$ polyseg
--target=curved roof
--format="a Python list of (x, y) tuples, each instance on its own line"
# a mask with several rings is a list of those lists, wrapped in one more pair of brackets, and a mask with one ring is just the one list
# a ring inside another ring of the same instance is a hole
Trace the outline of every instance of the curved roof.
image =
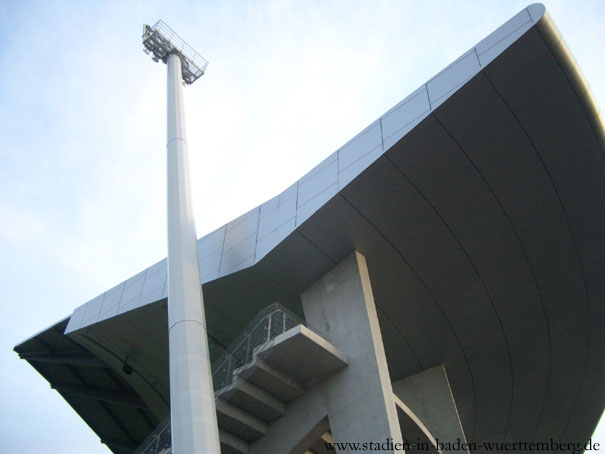
[[(393, 381), (444, 363), (466, 435), (469, 440), (585, 440), (592, 434), (605, 404), (605, 240), (605, 136), (603, 122), (587, 85), (544, 7), (534, 4), (518, 14), (347, 143), (283, 193), (198, 241), (208, 328), (215, 354), (221, 351), (262, 307), (276, 300), (301, 313), (299, 293), (356, 249), (367, 257), (389, 368)], [(159, 419), (167, 410), (167, 338), (165, 332), (165, 261), (160, 262), (75, 310), (64, 333), (118, 371), (126, 360), (136, 372), (124, 378)], [(15, 348), (26, 354), (35, 338)]]

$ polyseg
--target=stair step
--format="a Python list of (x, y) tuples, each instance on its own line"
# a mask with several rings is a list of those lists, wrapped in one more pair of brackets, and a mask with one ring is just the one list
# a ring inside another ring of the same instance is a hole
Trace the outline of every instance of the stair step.
[(284, 402), (290, 402), (303, 395), (305, 390), (291, 377), (260, 360), (256, 359), (251, 362), (235, 370), (233, 375), (250, 382), (271, 394)]
[(265, 422), (243, 410), (231, 404), (220, 399), (216, 399), (217, 420), (219, 428), (236, 436), (246, 441), (252, 441), (266, 435), (267, 429)]
[(248, 443), (240, 438), (228, 432), (219, 429), (219, 435), (221, 451), (221, 454), (248, 454)]
[(218, 398), (231, 404), (253, 415), (266, 422), (271, 422), (285, 415), (286, 409), (285, 403), (270, 393), (245, 379), (240, 376), (235, 376), (232, 384), (220, 390), (215, 394)]

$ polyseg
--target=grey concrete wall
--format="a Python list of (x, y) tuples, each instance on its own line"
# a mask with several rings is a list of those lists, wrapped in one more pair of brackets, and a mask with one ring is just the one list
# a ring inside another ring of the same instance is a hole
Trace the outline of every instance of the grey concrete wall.
[(306, 448), (327, 429), (327, 411), (325, 394), (321, 386), (317, 386), (308, 393), (288, 405), (285, 416), (270, 424), (267, 429), (267, 435), (254, 442), (250, 443), (248, 450), (249, 454), (303, 454)]
[(320, 385), (324, 389), (331, 432), (336, 442), (366, 442), (383, 443), (388, 439), (401, 443), (401, 436), (384, 349), (365, 258), (360, 253), (353, 253), (301, 295), (304, 310), (307, 322), (321, 333), (323, 337), (349, 357), (349, 366)]

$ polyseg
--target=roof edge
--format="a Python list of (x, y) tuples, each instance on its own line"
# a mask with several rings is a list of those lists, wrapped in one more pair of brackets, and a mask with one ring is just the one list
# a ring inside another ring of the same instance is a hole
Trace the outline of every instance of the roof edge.
[[(544, 42), (560, 65), (573, 89), (581, 103), (588, 120), (591, 125), (597, 140), (602, 150), (605, 158), (605, 125), (600, 109), (587, 80), (581, 70), (571, 50), (565, 41), (557, 26), (548, 11), (544, 10), (541, 18), (536, 25), (536, 28), (544, 40)], [(531, 5), (528, 9), (532, 7), (536, 5)]]

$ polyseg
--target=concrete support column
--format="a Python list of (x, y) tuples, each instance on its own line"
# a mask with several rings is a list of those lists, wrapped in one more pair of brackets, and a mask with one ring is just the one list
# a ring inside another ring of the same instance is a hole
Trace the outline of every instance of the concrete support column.
[[(392, 385), (395, 396), (400, 399), (405, 412), (414, 420), (420, 421), (427, 436), (447, 446), (456, 446), (466, 442), (465, 436), (444, 366), (440, 365), (405, 378), (393, 383)], [(443, 449), (442, 454), (453, 452), (460, 454), (464, 450), (460, 449), (451, 450)]]
[[(306, 320), (310, 326), (320, 331), (323, 337), (349, 357), (349, 366), (326, 381), (322, 386), (326, 397), (328, 416), (333, 437), (336, 442), (369, 442), (381, 444), (388, 440), (400, 444), (402, 439), (379, 325), (365, 257), (356, 251), (301, 295)], [(380, 452), (394, 452), (388, 449)]]

